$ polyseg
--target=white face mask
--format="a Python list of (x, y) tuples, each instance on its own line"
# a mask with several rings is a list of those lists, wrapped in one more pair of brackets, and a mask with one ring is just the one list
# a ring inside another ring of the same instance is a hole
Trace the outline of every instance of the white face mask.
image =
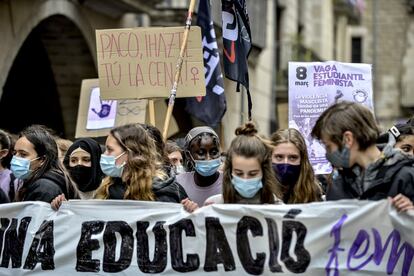
[(186, 173), (184, 172), (186, 172), (184, 166), (182, 165), (176, 165), (175, 168), (176, 174)]

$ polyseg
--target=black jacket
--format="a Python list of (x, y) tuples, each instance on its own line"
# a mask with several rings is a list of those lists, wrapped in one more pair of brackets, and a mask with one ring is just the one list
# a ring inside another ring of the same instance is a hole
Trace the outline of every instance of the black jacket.
[(172, 176), (171, 176), (165, 180), (157, 179), (154, 180), (153, 185), (153, 191), (157, 199), (157, 201), (166, 202), (180, 203), (181, 201), (182, 200), (188, 197), (183, 187), (176, 182), (175, 175), (174, 175)]
[[(154, 179), (152, 188), (154, 194), (156, 198), (155, 201), (165, 202), (180, 203), (184, 199), (188, 197), (184, 189), (175, 180), (175, 176), (171, 176), (165, 180), (162, 180), (158, 178)], [(114, 182), (109, 188), (109, 194), (108, 199), (124, 199), (125, 190), (125, 186), (122, 182), (121, 178), (113, 178)]]
[(371, 179), (364, 179), (364, 176), (360, 174), (358, 169), (356, 167), (352, 170), (340, 171), (338, 177), (334, 179), (332, 185), (328, 189), (326, 197), (327, 200), (354, 199), (380, 200), (388, 197), (393, 197), (400, 193), (408, 197), (414, 203), (414, 158), (404, 155), (398, 151), (394, 151), (391, 156), (386, 157), (380, 160), (375, 170), (376, 175)]
[(10, 202), (8, 197), (4, 191), (2, 191), (4, 190), (0, 188), (0, 204), (7, 203), (9, 203)]
[(57, 196), (64, 193), (66, 198), (73, 198), (68, 193), (66, 186), (66, 182), (63, 174), (57, 173), (58, 172), (49, 171), (40, 178), (30, 183), (24, 183), (22, 189), (25, 189), (24, 194), (23, 201), (43, 201), (49, 203)]

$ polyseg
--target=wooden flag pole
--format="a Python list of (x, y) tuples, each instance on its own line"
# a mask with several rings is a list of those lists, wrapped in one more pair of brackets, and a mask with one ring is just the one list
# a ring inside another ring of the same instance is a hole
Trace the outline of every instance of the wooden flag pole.
[(177, 61), (175, 74), (173, 86), (170, 92), (169, 102), (168, 103), (168, 107), (165, 119), (163, 131), (163, 139), (165, 140), (167, 139), (168, 131), (169, 126), (175, 101), (178, 83), (181, 75), (181, 71), (184, 57), (184, 53), (187, 45), (189, 32), (191, 27), (192, 15), (194, 11), (196, 0), (191, 0), (188, 11), (188, 14), (184, 33), (179, 56)]
[(149, 117), (150, 123), (152, 126), (156, 126), (155, 117), (155, 104), (153, 99), (149, 99), (148, 101), (149, 109)]

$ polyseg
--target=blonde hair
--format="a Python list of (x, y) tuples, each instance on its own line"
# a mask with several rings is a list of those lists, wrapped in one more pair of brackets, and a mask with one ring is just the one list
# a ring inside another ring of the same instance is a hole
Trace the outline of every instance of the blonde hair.
[[(298, 150), (300, 154), (300, 174), (297, 182), (294, 187), (293, 192), (289, 197), (287, 203), (305, 203), (317, 201), (321, 200), (322, 191), (315, 177), (314, 172), (309, 160), (307, 150), (306, 144), (303, 137), (299, 131), (292, 128), (282, 129), (277, 131), (271, 135), (271, 140), (274, 147), (284, 143), (292, 143)], [(287, 189), (283, 192), (286, 193)]]
[(73, 143), (71, 140), (65, 139), (58, 137), (55, 140), (56, 143), (58, 148), (58, 152), (59, 158), (64, 158), (65, 155), (69, 148)]
[[(156, 177), (164, 179), (166, 176), (161, 170), (161, 164), (158, 157), (155, 143), (153, 139), (141, 125), (137, 124), (130, 124), (118, 127), (111, 130), (110, 135), (114, 137), (122, 148), (127, 152), (128, 158), (122, 176), (122, 180), (126, 186), (126, 191), (124, 195), (124, 199), (152, 201), (156, 199), (152, 189), (153, 178)], [(109, 195), (109, 188), (114, 182), (111, 177), (106, 177), (98, 189), (95, 198), (100, 199), (107, 199)]]
[(263, 172), (262, 183), (263, 183), (263, 187), (261, 191), (260, 199), (261, 203), (275, 203), (275, 195), (280, 199), (280, 193), (279, 189), (280, 185), (274, 174), (271, 164), (271, 155), (272, 151), (270, 145), (263, 139), (257, 135), (257, 130), (254, 124), (249, 122), (242, 126), (237, 128), (235, 132), (237, 136), (232, 142), (227, 153), (227, 159), (226, 157), (223, 173), (223, 181), (222, 185), (223, 189), (223, 197), (224, 203), (236, 203), (236, 192), (231, 182), (232, 174), (232, 161), (234, 154), (248, 158), (257, 158)]

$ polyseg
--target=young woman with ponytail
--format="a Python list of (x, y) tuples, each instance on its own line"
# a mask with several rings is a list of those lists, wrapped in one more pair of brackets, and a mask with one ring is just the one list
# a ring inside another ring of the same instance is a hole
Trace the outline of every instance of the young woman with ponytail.
[[(271, 157), (272, 150), (269, 142), (257, 135), (257, 130), (254, 124), (250, 122), (236, 129), (235, 134), (238, 136), (233, 140), (227, 153), (227, 157), (225, 161), (223, 172), (222, 193), (210, 197), (205, 201), (204, 205), (208, 205), (217, 203), (250, 204), (282, 204), (280, 189), (280, 185), (275, 176), (272, 168)], [(184, 206), (190, 213), (199, 207), (196, 204)]]

